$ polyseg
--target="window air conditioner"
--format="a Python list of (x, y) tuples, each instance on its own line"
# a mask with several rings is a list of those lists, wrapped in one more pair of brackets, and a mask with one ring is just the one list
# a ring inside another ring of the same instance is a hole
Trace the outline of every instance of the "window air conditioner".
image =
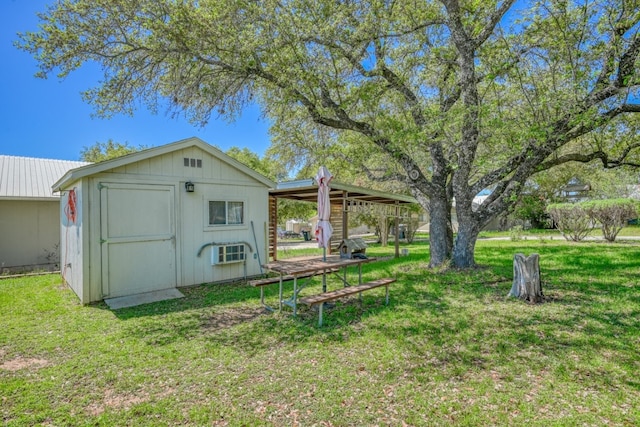
[(244, 262), (245, 260), (245, 244), (234, 244), (232, 245), (228, 245), (212, 246), (211, 259), (211, 265), (217, 265), (233, 263)]

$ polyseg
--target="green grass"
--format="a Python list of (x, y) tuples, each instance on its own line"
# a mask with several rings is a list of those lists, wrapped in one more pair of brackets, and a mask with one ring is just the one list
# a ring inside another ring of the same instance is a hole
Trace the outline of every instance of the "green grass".
[[(185, 298), (110, 312), (103, 304), (82, 306), (56, 275), (0, 280), (0, 419), (6, 426), (119, 425), (412, 425), (640, 425), (640, 243), (573, 243), (555, 239), (540, 241), (479, 240), (475, 257), (483, 267), (467, 273), (427, 270), (428, 243), (408, 244), (409, 256), (365, 265), (364, 278), (395, 276), (389, 308), (383, 305), (384, 290), (365, 292), (362, 305), (354, 297), (325, 312), (325, 326), (316, 328), (317, 314), (303, 309), (297, 319), (286, 313), (265, 313), (260, 307), (258, 290), (241, 283), (183, 288)], [(511, 287), (512, 259), (515, 252), (539, 253), (546, 303), (533, 306), (505, 297)], [(366, 253), (381, 256), (393, 254), (393, 247), (381, 248), (372, 244)], [(268, 290), (267, 301), (275, 305), (275, 286)]]

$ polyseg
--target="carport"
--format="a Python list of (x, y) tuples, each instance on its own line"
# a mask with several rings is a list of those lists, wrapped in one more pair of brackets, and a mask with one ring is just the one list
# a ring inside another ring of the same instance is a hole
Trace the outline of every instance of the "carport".
[[(388, 193), (364, 188), (333, 181), (331, 181), (330, 188), (331, 217), (330, 221), (333, 228), (333, 233), (329, 253), (336, 252), (341, 241), (348, 238), (348, 223), (349, 213), (374, 213), (394, 218), (395, 236), (395, 256), (399, 258), (399, 230), (400, 218), (408, 216), (406, 207), (411, 204), (416, 204), (417, 200), (410, 196)], [(277, 228), (278, 220), (277, 199), (284, 199), (317, 203), (318, 185), (314, 179), (306, 179), (279, 183), (276, 188), (269, 191), (269, 225), (268, 229), (269, 241), (269, 258), (277, 261)]]

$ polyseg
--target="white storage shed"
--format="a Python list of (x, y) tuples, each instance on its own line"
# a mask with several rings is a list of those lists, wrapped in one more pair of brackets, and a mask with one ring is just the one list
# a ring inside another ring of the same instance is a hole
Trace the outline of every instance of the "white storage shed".
[(198, 138), (190, 138), (170, 144), (145, 150), (115, 159), (71, 170), (54, 185), (54, 190), (63, 192), (61, 207), (61, 267), (63, 278), (84, 303), (172, 289), (196, 284), (227, 281), (261, 274), (260, 259), (264, 263), (267, 250), (268, 192), (275, 183)]

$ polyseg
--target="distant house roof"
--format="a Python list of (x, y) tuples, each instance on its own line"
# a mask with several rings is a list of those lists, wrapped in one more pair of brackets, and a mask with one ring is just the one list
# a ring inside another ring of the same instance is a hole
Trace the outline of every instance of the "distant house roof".
[(0, 199), (25, 200), (54, 200), (59, 198), (58, 194), (53, 192), (52, 185), (71, 169), (87, 165), (87, 162), (34, 158), (0, 155)]

